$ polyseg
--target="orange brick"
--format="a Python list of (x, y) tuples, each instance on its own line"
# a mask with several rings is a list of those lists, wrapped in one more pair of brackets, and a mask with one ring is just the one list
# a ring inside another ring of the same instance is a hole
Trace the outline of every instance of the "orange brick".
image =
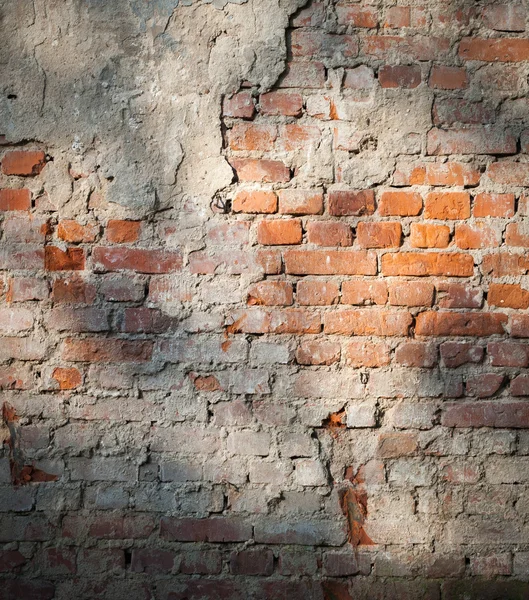
[(248, 292), (247, 304), (252, 305), (264, 305), (268, 306), (281, 305), (291, 305), (293, 302), (293, 293), (292, 284), (280, 281), (262, 281), (251, 286)]
[(290, 170), (283, 162), (271, 160), (247, 159), (233, 159), (229, 162), (235, 170), (240, 181), (250, 181), (268, 183), (278, 182), (285, 183), (290, 180)]
[(69, 247), (64, 251), (56, 246), (45, 246), (45, 269), (51, 271), (76, 270), (84, 270), (85, 266), (85, 257), (84, 250), (80, 248)]
[(490, 284), (487, 296), (487, 301), (490, 306), (495, 306), (519, 309), (525, 309), (529, 307), (529, 291), (523, 289), (520, 285), (512, 284), (497, 284), (493, 283)]
[(473, 214), (476, 217), (498, 217), (509, 218), (514, 216), (515, 208), (515, 198), (514, 194), (495, 194), (483, 193), (477, 195), (474, 201)]
[(465, 68), (442, 66), (433, 66), (432, 69), (429, 80), (429, 86), (433, 88), (449, 90), (466, 88), (468, 84), (468, 80), (467, 73)]
[(40, 151), (13, 151), (6, 153), (2, 160), (2, 172), (6, 175), (31, 176), (38, 175), (42, 170), (46, 163), (46, 157), (44, 152)]
[(386, 191), (381, 194), (378, 211), (381, 216), (416, 216), (421, 212), (423, 204), (421, 195), (415, 192), (395, 191)]
[(368, 28), (373, 28), (377, 26), (378, 22), (376, 11), (374, 9), (362, 6), (348, 5), (350, 4), (344, 5), (336, 5), (336, 11), (338, 19), (338, 23), (345, 26), (352, 25), (353, 27)]
[(309, 190), (291, 189), (278, 191), (279, 201), (279, 212), (282, 214), (303, 215), (312, 214), (321, 214), (323, 211), (323, 195), (321, 191), (317, 190), (313, 191)]
[(324, 331), (328, 334), (350, 335), (371, 336), (369, 335), (382, 336), (407, 336), (409, 328), (413, 321), (411, 315), (406, 311), (386, 311), (382, 309), (360, 309), (358, 310), (344, 310), (331, 312), (324, 315)]
[(405, 282), (395, 282), (391, 281), (389, 285), (389, 301), (391, 305), (406, 306), (431, 306), (433, 303), (435, 289), (433, 284), (421, 281)]
[(28, 211), (31, 207), (31, 192), (27, 189), (2, 189), (0, 192), (0, 211)]
[(60, 239), (72, 243), (79, 243), (83, 242), (87, 243), (92, 242), (95, 240), (98, 230), (97, 226), (94, 224), (82, 225), (74, 220), (63, 220), (58, 224), (57, 234)]
[(470, 217), (470, 197), (468, 193), (464, 192), (431, 192), (426, 196), (424, 216), (428, 219), (436, 219), (445, 220), (464, 219)]
[(487, 169), (487, 176), (496, 183), (506, 185), (525, 186), (529, 186), (529, 170), (526, 165), (526, 163), (520, 163), (509, 161), (503, 161), (490, 164)]
[(132, 243), (138, 241), (141, 227), (141, 221), (117, 220), (110, 220), (107, 225), (106, 235), (108, 240), (113, 243)]
[(329, 247), (336, 246), (342, 247), (351, 246), (353, 242), (352, 228), (347, 223), (333, 222), (312, 221), (307, 224), (307, 234), (308, 242), (321, 246), (325, 246)]
[(359, 305), (368, 305), (373, 304), (382, 305), (386, 304), (388, 296), (387, 286), (385, 280), (367, 280), (352, 280), (343, 282), (342, 287), (342, 295), (341, 300), (342, 304)]
[(455, 242), (458, 247), (464, 249), (476, 249), (499, 246), (500, 241), (498, 233), (491, 227), (484, 223), (480, 222), (472, 224), (457, 224), (455, 230)]
[(296, 360), (299, 364), (308, 365), (329, 365), (340, 361), (341, 347), (337, 342), (322, 340), (304, 340), (298, 347), (296, 351)]
[(470, 165), (465, 163), (447, 162), (445, 163), (428, 163), (426, 166), (426, 183), (433, 186), (459, 186), (476, 185), (479, 183), (481, 175), (479, 171), (475, 169)]
[(274, 220), (267, 220), (261, 221), (258, 225), (257, 237), (260, 244), (265, 245), (288, 245), (301, 243), (302, 239), (302, 234), (301, 221), (298, 219), (276, 219)]
[(416, 335), (431, 336), (487, 336), (504, 333), (504, 326), (508, 320), (506, 315), (499, 313), (479, 313), (471, 312), (465, 313), (443, 312), (428, 312), (419, 313), (416, 319)]
[(390, 349), (385, 342), (354, 341), (348, 344), (346, 351), (346, 362), (356, 368), (366, 367), (367, 368), (384, 366), (390, 364)]
[(57, 381), (61, 390), (69, 390), (74, 389), (80, 386), (82, 382), (82, 377), (80, 372), (75, 368), (55, 368), (51, 377)]
[(359, 191), (347, 190), (333, 190), (329, 192), (329, 200), (328, 210), (330, 215), (335, 216), (357, 216), (374, 214), (375, 209), (375, 199), (373, 190), (363, 190)]
[(296, 291), (297, 301), (300, 305), (332, 305), (338, 301), (339, 293), (339, 287), (337, 283), (330, 281), (303, 280), (298, 282)]
[(507, 226), (505, 236), (505, 241), (507, 245), (515, 247), (522, 247), (526, 248), (529, 247), (529, 227), (527, 227), (523, 224), (519, 223), (509, 223)]
[(445, 225), (441, 225), (422, 223), (412, 223), (410, 229), (410, 243), (412, 247), (419, 248), (445, 248), (449, 245), (450, 237), (450, 228)]
[(267, 214), (275, 213), (277, 210), (278, 201), (275, 193), (271, 191), (259, 190), (241, 190), (243, 191), (238, 191), (233, 201), (232, 208), (234, 212), (239, 213), (237, 212), (260, 214), (258, 213)]
[(258, 125), (244, 122), (235, 124), (232, 129), (228, 131), (228, 137), (230, 148), (236, 151), (269, 151), (273, 149), (277, 134), (275, 125)]
[(358, 244), (364, 248), (374, 248), (397, 247), (401, 245), (402, 228), (400, 223), (378, 222), (380, 223), (363, 222), (359, 222), (356, 230)]
[(529, 60), (529, 39), (523, 38), (496, 38), (484, 39), (467, 37), (461, 40), (459, 48), (459, 56), (465, 60), (469, 60), (491, 62), (519, 62)]
[(302, 250), (289, 250), (284, 252), (285, 269), (287, 274), (304, 275), (333, 275), (337, 274), (348, 275), (375, 275), (377, 272), (377, 260), (375, 254), (363, 251), (330, 251), (316, 250), (312, 251)]
[(461, 253), (416, 253), (411, 252), (407, 253), (390, 253), (382, 255), (382, 274), (385, 276), (428, 276), (433, 275), (440, 276), (463, 277), (468, 277), (473, 275), (474, 267), (474, 262), (472, 256)]
[(298, 150), (306, 150), (311, 145), (315, 145), (320, 141), (321, 135), (321, 131), (317, 126), (305, 125), (300, 125), (296, 123), (284, 125), (279, 131), (278, 145), (288, 152)]

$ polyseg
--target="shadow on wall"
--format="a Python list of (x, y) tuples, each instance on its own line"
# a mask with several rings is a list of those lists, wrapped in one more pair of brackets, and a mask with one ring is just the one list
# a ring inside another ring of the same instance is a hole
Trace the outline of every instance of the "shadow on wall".
[(2, 192), (2, 268), (11, 272), (4, 284), (0, 322), (6, 334), (0, 347), (5, 453), (1, 460), (0, 571), (6, 573), (0, 598), (154, 598), (177, 600), (211, 598), (444, 598), (527, 598), (528, 426), (527, 390), (529, 295), (526, 289), (525, 174), (527, 63), (524, 10), (464, 2), (434, 7), (315, 3), (293, 17), (290, 33), (290, 66), (274, 92), (257, 97), (246, 87), (224, 103), (226, 153), (237, 178), (221, 195), (222, 205), (232, 209), (204, 223), (189, 202), (182, 213), (114, 212), (92, 175), (72, 164), (68, 172), (70, 204), (58, 219), (53, 194), (43, 195), (53, 162), (44, 167), (39, 143), (6, 148), (2, 162)]

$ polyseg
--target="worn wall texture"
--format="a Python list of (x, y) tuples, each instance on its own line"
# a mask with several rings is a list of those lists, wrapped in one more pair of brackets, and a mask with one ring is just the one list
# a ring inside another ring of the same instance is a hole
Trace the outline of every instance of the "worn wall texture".
[(0, 403), (2, 407), (0, 473), (0, 599), (214, 600), (525, 599), (529, 596), (529, 266), (529, 134), (527, 5), (519, 1), (406, 0), (322, 1), (302, 6), (303, 0), (194, 3), (175, 0), (2, 0), (0, 64)]

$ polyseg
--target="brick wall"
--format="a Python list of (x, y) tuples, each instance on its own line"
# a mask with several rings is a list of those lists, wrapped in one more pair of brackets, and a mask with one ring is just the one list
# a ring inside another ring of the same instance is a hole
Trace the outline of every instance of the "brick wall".
[(234, 169), (234, 181), (206, 207), (189, 197), (181, 210), (156, 210), (146, 218), (108, 202), (97, 164), (84, 170), (71, 160), (66, 204), (44, 190), (57, 149), (35, 142), (1, 147), (0, 374), (4, 449), (0, 464), (0, 599), (126, 598), (172, 600), (227, 599), (399, 599), (526, 598), (529, 594), (529, 351), (528, 220), (529, 152), (528, 61), (525, 3), (434, 2), (409, 5), (366, 1), (362, 3), (313, 3), (293, 16), (287, 35), (290, 62), (275, 88), (262, 94), (246, 85), (223, 102), (224, 155)]

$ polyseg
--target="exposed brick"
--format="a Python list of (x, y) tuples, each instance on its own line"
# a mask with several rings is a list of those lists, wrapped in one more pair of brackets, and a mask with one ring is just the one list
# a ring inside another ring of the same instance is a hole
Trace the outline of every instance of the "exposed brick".
[(317, 190), (313, 191), (296, 189), (289, 189), (278, 191), (279, 201), (279, 212), (283, 214), (301, 215), (312, 214), (320, 214), (323, 210), (323, 194)]
[(257, 213), (271, 214), (277, 212), (278, 200), (276, 195), (273, 191), (257, 190), (243, 190), (238, 191), (233, 201), (232, 207), (234, 212)]
[(336, 303), (339, 297), (339, 286), (334, 282), (329, 281), (309, 280), (306, 279), (298, 282), (296, 290), (296, 294), (297, 302), (301, 305), (330, 305)]
[(346, 247), (353, 245), (353, 237), (351, 228), (347, 223), (332, 222), (312, 221), (307, 224), (307, 241), (318, 246), (333, 247)]
[(476, 222), (473, 224), (456, 224), (454, 240), (456, 245), (462, 249), (477, 249), (493, 247), (498, 247), (500, 243), (501, 238), (496, 229), (483, 222)]
[(379, 309), (345, 310), (325, 314), (324, 319), (324, 333), (346, 335), (367, 335), (390, 336), (406, 336), (412, 321), (411, 315), (405, 311), (386, 311)]
[(437, 348), (433, 345), (420, 342), (407, 342), (399, 346), (395, 353), (396, 362), (404, 366), (430, 368), (434, 366), (437, 362)]
[(433, 284), (426, 282), (400, 282), (396, 281), (389, 284), (389, 300), (390, 304), (402, 306), (432, 306), (434, 297), (434, 288)]
[(251, 119), (255, 112), (255, 107), (252, 99), (251, 92), (247, 91), (245, 92), (240, 92), (230, 97), (225, 97), (223, 101), (223, 112), (224, 116), (240, 118)]
[(426, 197), (424, 214), (425, 218), (445, 220), (448, 219), (465, 219), (470, 217), (470, 197), (468, 193), (462, 192), (431, 192)]
[(85, 255), (84, 250), (80, 248), (70, 247), (64, 251), (60, 248), (55, 246), (45, 246), (45, 268), (50, 271), (83, 270), (85, 267)]
[(109, 242), (114, 243), (131, 243), (136, 242), (139, 238), (141, 226), (141, 221), (119, 220), (109, 220), (106, 230), (106, 235)]
[(507, 321), (506, 315), (499, 313), (461, 313), (439, 312), (423, 312), (418, 315), (416, 321), (416, 331), (417, 335), (433, 336), (486, 336), (504, 333), (504, 325)]
[(339, 25), (352, 25), (353, 27), (370, 28), (376, 27), (378, 23), (377, 14), (375, 10), (369, 7), (350, 5), (336, 5), (336, 11)]
[(57, 230), (57, 234), (60, 239), (70, 243), (89, 243), (94, 241), (96, 237), (98, 229), (94, 224), (83, 225), (74, 220), (64, 220), (59, 222)]
[(382, 88), (405, 88), (412, 89), (418, 87), (421, 82), (421, 71), (420, 66), (411, 66), (401, 65), (395, 66), (385, 65), (379, 69), (379, 81)]
[(232, 159), (231, 164), (235, 171), (239, 180), (245, 182), (252, 182), (271, 183), (275, 182), (282, 183), (287, 183), (290, 179), (290, 171), (288, 167), (280, 161), (261, 159), (249, 159)]
[(296, 360), (299, 364), (308, 365), (329, 365), (339, 361), (341, 349), (339, 344), (334, 342), (321, 340), (315, 340), (313, 341), (303, 341), (298, 347), (296, 351)]
[(378, 211), (381, 216), (417, 216), (422, 210), (423, 205), (421, 195), (416, 192), (386, 191), (381, 194)]
[(376, 248), (397, 247), (401, 245), (402, 227), (400, 223), (391, 223), (387, 222), (379, 223), (360, 222), (357, 227), (356, 231), (358, 244), (364, 248)]
[(31, 192), (27, 189), (0, 189), (0, 211), (28, 211), (31, 207)]
[(514, 194), (491, 194), (483, 193), (477, 195), (474, 201), (473, 214), (476, 217), (495, 217), (510, 218), (514, 216), (515, 202)]
[(249, 288), (248, 293), (248, 298), (247, 303), (251, 305), (260, 305), (273, 306), (278, 305), (287, 306), (293, 304), (293, 293), (292, 286), (289, 282), (273, 281), (262, 281)]
[(515, 62), (524, 61), (529, 59), (529, 40), (520, 38), (493, 38), (489, 39), (471, 38), (463, 38), (459, 47), (459, 55), (462, 59), (467, 60), (494, 62)]
[(262, 125), (244, 122), (235, 124), (227, 133), (230, 149), (237, 151), (262, 151), (266, 152), (272, 150), (277, 136), (277, 128), (273, 125)]
[(468, 81), (466, 69), (457, 67), (439, 66), (433, 66), (429, 79), (429, 86), (433, 88), (449, 90), (460, 89), (466, 88), (468, 84)]
[(441, 423), (447, 427), (457, 427), (461, 428), (470, 427), (522, 428), (529, 428), (529, 405), (523, 402), (475, 401), (477, 402), (457, 403), (447, 403), (443, 408), (443, 413), (441, 419)]
[(380, 367), (389, 364), (390, 360), (390, 348), (383, 342), (356, 341), (348, 344), (346, 352), (347, 363), (355, 367)]
[(507, 155), (516, 153), (516, 141), (513, 135), (504, 128), (495, 128), (479, 126), (470, 126), (463, 129), (453, 129), (449, 130), (439, 129), (432, 129), (428, 132), (427, 149), (428, 155), (477, 154)]
[(422, 223), (412, 223), (410, 227), (410, 243), (412, 247), (419, 248), (445, 248), (449, 245), (450, 237), (450, 228), (446, 225), (442, 225)]
[(6, 153), (2, 159), (2, 172), (6, 175), (33, 176), (38, 175), (42, 170), (46, 163), (46, 157), (44, 152), (40, 151), (11, 151)]
[(232, 574), (239, 575), (271, 575), (273, 571), (274, 559), (273, 552), (269, 549), (249, 549), (231, 553), (230, 560), (230, 570)]
[(525, 290), (520, 285), (514, 284), (498, 284), (492, 283), (489, 288), (487, 299), (489, 305), (509, 308), (524, 309), (529, 307), (529, 291)]
[(95, 247), (92, 256), (95, 268), (99, 271), (109, 271), (130, 270), (141, 273), (156, 274), (175, 272), (180, 270), (182, 266), (182, 258), (180, 253), (154, 249)]
[(328, 205), (329, 214), (335, 216), (356, 216), (373, 214), (375, 210), (374, 190), (350, 191), (334, 190), (329, 192)]
[(264, 245), (280, 245), (299, 244), (302, 240), (302, 231), (300, 219), (278, 219), (276, 220), (264, 220), (259, 223), (257, 234), (258, 242)]
[(107, 362), (111, 363), (132, 362), (132, 363), (143, 362), (150, 360), (152, 354), (153, 344), (149, 341), (134, 341), (111, 339), (66, 339), (63, 347), (62, 356), (64, 360), (75, 362)]
[(386, 433), (379, 436), (378, 449), (377, 455), (381, 458), (387, 459), (413, 455), (415, 454), (418, 448), (418, 442), (416, 434), (410, 433)]
[(352, 280), (346, 281), (342, 284), (342, 296), (341, 301), (343, 304), (362, 305), (377, 304), (382, 305), (386, 304), (388, 296), (387, 283), (383, 280)]
[(472, 275), (474, 270), (473, 262), (473, 258), (469, 255), (461, 253), (436, 253), (432, 252), (422, 254), (409, 252), (397, 254), (398, 253), (384, 254), (382, 257), (382, 275), (387, 276), (427, 276), (432, 275), (458, 277), (467, 277)]
[(377, 273), (376, 256), (368, 252), (362, 251), (321, 251), (289, 250), (284, 253), (285, 268), (286, 273), (300, 275), (333, 275), (337, 274), (354, 275), (373, 275)]
[(261, 95), (259, 100), (260, 104), (259, 110), (263, 114), (274, 116), (281, 115), (286, 116), (299, 117), (302, 112), (303, 101), (302, 97), (299, 93), (291, 92), (274, 91)]

